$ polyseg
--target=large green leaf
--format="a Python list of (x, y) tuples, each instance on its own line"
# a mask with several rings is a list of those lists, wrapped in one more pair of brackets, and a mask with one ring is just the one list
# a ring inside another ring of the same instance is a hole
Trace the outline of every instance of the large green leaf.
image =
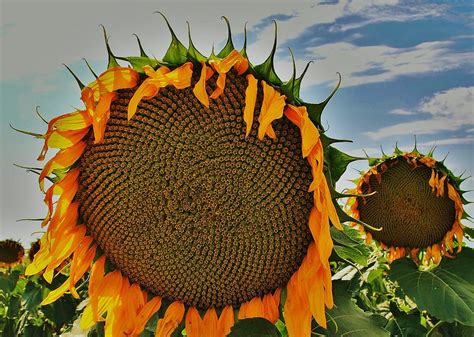
[(406, 337), (417, 336), (426, 336), (427, 330), (421, 323), (421, 313), (417, 310), (412, 311), (414, 312), (407, 313), (400, 310), (395, 303), (391, 302), (390, 305), (390, 310), (393, 316), (388, 322), (384, 329), (389, 331), (392, 336)]
[(454, 259), (444, 258), (439, 266), (434, 269), (427, 271), (420, 271), (412, 260), (408, 259), (397, 260), (392, 264), (389, 273), (389, 277), (398, 283), (405, 293), (408, 296), (416, 303), (420, 310), (426, 310), (438, 319), (449, 322), (457, 321), (468, 326), (474, 326), (474, 250), (466, 248)]
[(249, 319), (244, 319), (237, 322), (232, 328), (230, 333), (228, 337), (282, 337), (277, 327), (267, 320), (262, 318), (251, 318)]
[(427, 336), (432, 337), (470, 337), (474, 336), (474, 327), (465, 326), (458, 323), (454, 323), (440, 322), (431, 330)]
[(319, 327), (313, 331), (315, 335), (334, 336), (367, 337), (385, 337), (389, 336), (389, 332), (382, 327), (386, 325), (386, 320), (382, 317), (371, 313), (365, 312), (357, 306), (351, 297), (351, 293), (346, 290), (348, 285), (347, 282), (333, 282), (333, 290), (335, 306), (334, 308), (326, 312), (328, 323), (327, 330)]
[(370, 253), (366, 247), (362, 245), (357, 245), (353, 247), (347, 247), (335, 245), (334, 250), (339, 257), (345, 260), (349, 260), (350, 261), (361, 265), (366, 267), (367, 263), (368, 257)]
[(38, 307), (41, 302), (43, 298), (42, 288), (40, 286), (35, 283), (31, 281), (29, 281), (26, 285), (25, 290), (22, 296), (22, 298), (25, 302), (26, 309), (27, 311), (31, 311), (37, 307)]

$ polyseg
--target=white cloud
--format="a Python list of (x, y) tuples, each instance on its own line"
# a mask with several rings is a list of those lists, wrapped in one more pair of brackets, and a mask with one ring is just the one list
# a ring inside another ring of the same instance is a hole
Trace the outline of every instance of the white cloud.
[(419, 146), (429, 146), (444, 145), (473, 144), (474, 142), (474, 137), (470, 136), (466, 136), (468, 137), (450, 138), (437, 140), (429, 142), (420, 143)]
[(406, 116), (410, 115), (414, 115), (415, 113), (413, 111), (409, 111), (404, 109), (394, 109), (388, 112), (391, 114), (396, 115)]
[(474, 125), (474, 103), (473, 99), (474, 87), (459, 87), (436, 93), (432, 96), (421, 101), (416, 110), (417, 113), (429, 114), (431, 118), (420, 119), (393, 125), (374, 131), (365, 133), (371, 138), (378, 140), (378, 139), (400, 135), (411, 134), (432, 134), (444, 131), (454, 131)]

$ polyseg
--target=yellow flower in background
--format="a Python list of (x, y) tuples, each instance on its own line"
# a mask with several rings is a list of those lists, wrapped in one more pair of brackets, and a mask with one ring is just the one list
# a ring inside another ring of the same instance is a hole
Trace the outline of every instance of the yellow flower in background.
[[(81, 328), (86, 329), (105, 319), (105, 336), (138, 336), (154, 313), (163, 311), (156, 326), (156, 336), (170, 336), (177, 328), (185, 328), (187, 336), (225, 337), (238, 319), (260, 317), (275, 323), (279, 320), (282, 290), (286, 290), (283, 314), (290, 337), (310, 336), (312, 316), (320, 326), (326, 327), (325, 309), (333, 306), (329, 257), (333, 248), (329, 223), (340, 229), (339, 209), (332, 197), (334, 183), (325, 170), (324, 154), (332, 140), (324, 136), (319, 121), (322, 111), (334, 92), (322, 103), (305, 103), (298, 96), (303, 74), (283, 83), (272, 69), (277, 40), (269, 57), (262, 65), (252, 65), (247, 58), (245, 47), (240, 51), (234, 49), (229, 27), (229, 38), (222, 52), (205, 57), (196, 50), (191, 40), (186, 49), (172, 32), (172, 42), (162, 61), (147, 57), (140, 44), (141, 57), (116, 58), (109, 50), (109, 68), (80, 91), (85, 108), (54, 118), (43, 136), (45, 143), (39, 159), (44, 159), (49, 148), (59, 148), (58, 152), (44, 164), (39, 180), (48, 211), (42, 225), (48, 227), (33, 261), (27, 268), (27, 275), (41, 273), (51, 283), (57, 267), (70, 257), (69, 276), (65, 283), (48, 295), (43, 304), (51, 303), (68, 291), (77, 297), (75, 284), (89, 271), (89, 302), (81, 318)], [(127, 60), (132, 67), (119, 66), (116, 59)], [(46, 179), (53, 183), (47, 188), (43, 187)]]
[(463, 204), (467, 203), (462, 196), (464, 192), (460, 189), (461, 177), (457, 177), (445, 167), (444, 162), (437, 161), (432, 157), (433, 151), (426, 155), (420, 154), (416, 148), (410, 152), (403, 152), (396, 148), (395, 153), (391, 156), (384, 155), (381, 159), (373, 159), (369, 170), (363, 173), (356, 182), (357, 186), (350, 193), (361, 195), (350, 199), (347, 204), (350, 215), (371, 227), (360, 226), (361, 231), (366, 231), (366, 240), (369, 244), (373, 239), (380, 243), (380, 246), (388, 251), (389, 262), (409, 255), (416, 261), (427, 265), (439, 263), (443, 255), (450, 257), (455, 251), (460, 252), (462, 248), (463, 232), (462, 219), (467, 216), (463, 209)]

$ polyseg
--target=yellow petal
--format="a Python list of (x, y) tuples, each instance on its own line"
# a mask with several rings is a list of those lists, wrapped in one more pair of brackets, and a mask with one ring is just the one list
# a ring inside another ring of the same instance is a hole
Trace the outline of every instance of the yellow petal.
[(136, 91), (129, 102), (128, 109), (128, 121), (132, 118), (136, 112), (138, 105), (142, 99), (149, 99), (157, 95), (159, 91), (159, 87), (153, 84), (149, 80), (145, 80)]
[(233, 307), (231, 306), (226, 306), (222, 311), (218, 321), (217, 332), (217, 337), (223, 337), (227, 336), (230, 332), (232, 327), (234, 324), (234, 314)]
[(101, 96), (101, 97), (94, 112), (93, 119), (93, 130), (95, 139), (94, 144), (103, 142), (105, 127), (110, 115), (110, 106), (113, 100), (117, 99), (117, 94), (114, 92), (110, 93), (107, 93)]
[(264, 97), (263, 99), (261, 111), (258, 119), (260, 124), (258, 131), (258, 137), (261, 141), (265, 135), (271, 136), (273, 139), (274, 133), (271, 124), (274, 120), (281, 118), (283, 115), (283, 108), (284, 110), (286, 96), (282, 95), (264, 81), (262, 81), (263, 93)]
[(226, 73), (219, 73), (218, 80), (217, 78), (216, 84), (216, 88), (211, 95), (210, 98), (215, 99), (219, 97), (223, 92), (225, 87), (226, 75)]
[(130, 68), (120, 67), (116, 67), (107, 70), (101, 74), (96, 80), (91, 83), (84, 89), (88, 88), (92, 89), (95, 101), (99, 100), (100, 96), (117, 90), (122, 89), (132, 88), (136, 86), (139, 77), (138, 73), (134, 70)]
[(186, 315), (185, 324), (185, 328), (187, 336), (192, 337), (200, 337), (202, 336), (201, 329), (201, 322), (202, 320), (197, 309), (194, 307), (190, 307)]
[(209, 107), (209, 98), (206, 89), (206, 82), (210, 77), (213, 73), (212, 69), (207, 67), (205, 63), (203, 61), (202, 66), (201, 73), (199, 81), (196, 84), (193, 90), (193, 92), (196, 97), (204, 106)]
[(172, 303), (167, 309), (163, 318), (159, 319), (155, 333), (155, 337), (170, 337), (175, 330), (181, 322), (183, 318), (185, 310), (184, 303), (176, 301)]
[(143, 306), (140, 310), (137, 316), (134, 329), (132, 335), (136, 335), (136, 336), (140, 335), (149, 319), (158, 311), (161, 306), (161, 297), (155, 296)]
[(204, 336), (213, 337), (217, 337), (217, 332), (218, 318), (216, 312), (214, 308), (209, 308), (206, 312), (203, 319), (202, 330), (203, 337)]
[(52, 158), (48, 161), (41, 173), (39, 177), (39, 181), (40, 189), (44, 192), (44, 181), (45, 177), (50, 175), (55, 169), (62, 169), (66, 168), (70, 166), (77, 161), (82, 154), (86, 147), (86, 143), (83, 141), (81, 141), (69, 148), (61, 150)]
[(246, 138), (250, 134), (253, 122), (254, 117), (254, 113), (257, 96), (257, 86), (258, 82), (252, 74), (248, 74), (247, 77), (248, 85), (246, 89), (245, 96), (245, 106), (243, 114), (244, 120), (246, 124)]

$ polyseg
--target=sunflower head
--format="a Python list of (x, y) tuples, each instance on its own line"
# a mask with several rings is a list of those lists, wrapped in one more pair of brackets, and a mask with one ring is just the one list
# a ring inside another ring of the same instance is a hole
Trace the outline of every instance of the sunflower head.
[(37, 240), (31, 243), (30, 248), (28, 251), (28, 256), (31, 263), (34, 259), (34, 257), (36, 254), (40, 249), (40, 239), (37, 239)]
[(397, 146), (393, 155), (383, 155), (382, 158), (369, 159), (370, 168), (357, 179), (355, 189), (350, 192), (359, 196), (350, 198), (347, 205), (350, 213), (353, 217), (370, 226), (365, 227), (354, 223), (362, 230), (366, 230), (366, 239), (369, 243), (373, 239), (380, 243), (381, 247), (388, 250), (389, 262), (405, 256), (411, 256), (416, 261), (420, 261), (427, 265), (431, 263), (439, 264), (442, 255), (451, 255), (456, 245), (459, 252), (462, 248), (463, 230), (461, 220), (467, 216), (463, 209), (463, 205), (467, 203), (460, 188), (463, 179), (454, 175), (444, 164), (444, 160), (439, 162), (433, 158), (433, 150), (426, 155), (421, 154), (416, 148), (410, 152), (402, 152)]
[(13, 240), (8, 239), (0, 241), (0, 268), (16, 266), (22, 262), (24, 255), (24, 249), (22, 245), (18, 242)]
[[(39, 159), (43, 161), (49, 148), (60, 148), (39, 173), (40, 188), (46, 192), (44, 200), (48, 210), (42, 226), (49, 226), (37, 253), (27, 270), (28, 275), (43, 272), (44, 279), (51, 281), (58, 266), (70, 257), (70, 276), (62, 286), (49, 294), (42, 304), (52, 303), (67, 291), (78, 297), (74, 284), (90, 269), (89, 300), (80, 324), (85, 329), (105, 319), (106, 336), (138, 336), (151, 316), (161, 308), (155, 336), (168, 336), (180, 326), (185, 326), (187, 336), (224, 337), (237, 319), (261, 317), (274, 323), (279, 319), (281, 290), (286, 288), (284, 315), (290, 337), (310, 334), (312, 317), (322, 326), (326, 326), (325, 308), (333, 305), (329, 259), (333, 246), (329, 230), (331, 223), (340, 229), (340, 208), (333, 200), (335, 182), (352, 159), (330, 146), (335, 140), (325, 136), (320, 125), (321, 113), (337, 88), (322, 103), (306, 103), (298, 95), (304, 72), (297, 78), (295, 69), (289, 81), (280, 80), (273, 67), (276, 39), (269, 57), (263, 64), (253, 65), (247, 58), (245, 41), (242, 51), (234, 49), (229, 25), (229, 39), (221, 52), (205, 57), (195, 47), (190, 37), (188, 48), (182, 44), (171, 29), (172, 43), (162, 60), (147, 57), (139, 41), (140, 56), (116, 57), (111, 51), (104, 31), (110, 67), (85, 87), (79, 80), (84, 108), (52, 119), (48, 125)], [(53, 183), (48, 189), (43, 188), (46, 178)], [(129, 67), (120, 66), (118, 60), (129, 62)]]

